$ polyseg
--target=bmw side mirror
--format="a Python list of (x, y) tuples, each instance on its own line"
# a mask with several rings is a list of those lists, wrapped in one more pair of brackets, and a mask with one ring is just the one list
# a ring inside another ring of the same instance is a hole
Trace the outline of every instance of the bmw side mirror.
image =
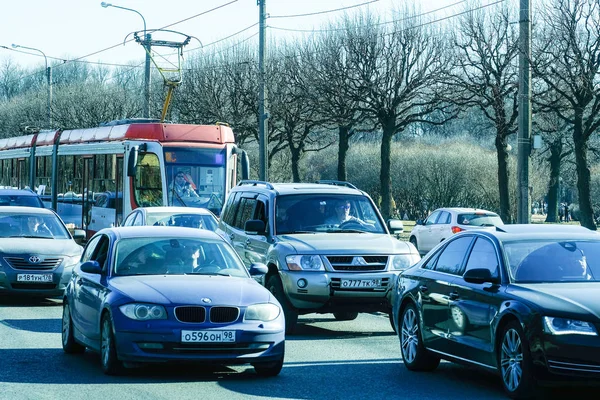
[(261, 263), (252, 263), (250, 267), (249, 272), (251, 276), (262, 276), (267, 274), (268, 272), (268, 268), (265, 264)]
[(248, 220), (245, 224), (244, 229), (247, 234), (251, 234), (264, 235), (265, 233), (265, 225), (264, 221), (260, 220)]
[(83, 263), (82, 263), (80, 267), (81, 271), (92, 274), (101, 274), (102, 270), (98, 262), (96, 261), (87, 261)]
[(477, 284), (488, 283), (496, 284), (500, 282), (498, 277), (492, 275), (489, 269), (483, 268), (474, 268), (476, 269), (471, 269), (465, 272), (463, 278), (465, 282)]

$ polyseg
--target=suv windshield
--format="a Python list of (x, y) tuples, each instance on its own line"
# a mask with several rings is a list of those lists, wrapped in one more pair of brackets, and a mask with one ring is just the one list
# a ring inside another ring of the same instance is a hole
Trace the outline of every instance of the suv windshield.
[(33, 207), (44, 208), (43, 202), (41, 200), (38, 196), (34, 195), (26, 194), (28, 195), (0, 195), (0, 206), (22, 206)]
[(503, 221), (501, 219), (497, 214), (489, 213), (465, 213), (461, 214), (458, 214), (457, 219), (458, 224), (464, 225), (477, 226), (496, 226), (503, 225)]
[(281, 196), (277, 197), (275, 229), (277, 234), (324, 232), (359, 232), (386, 233), (380, 218), (370, 199), (364, 196), (351, 195), (311, 194), (309, 195), (293, 195)]

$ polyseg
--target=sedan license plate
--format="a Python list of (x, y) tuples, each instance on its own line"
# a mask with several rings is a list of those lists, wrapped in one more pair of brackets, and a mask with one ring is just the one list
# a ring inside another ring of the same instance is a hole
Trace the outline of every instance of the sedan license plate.
[(356, 279), (341, 279), (341, 289), (350, 289), (371, 288), (375, 288), (381, 285), (381, 279), (364, 279), (360, 280)]
[(220, 343), (235, 342), (235, 330), (210, 330), (194, 331), (182, 330), (181, 335), (181, 343)]
[(53, 280), (53, 275), (51, 274), (17, 274), (17, 281), (20, 282), (28, 283), (47, 282), (52, 282)]

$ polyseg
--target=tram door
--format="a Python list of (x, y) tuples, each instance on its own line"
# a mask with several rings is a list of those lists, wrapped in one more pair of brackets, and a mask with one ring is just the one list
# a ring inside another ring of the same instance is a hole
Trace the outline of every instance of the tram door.
[(86, 229), (87, 239), (88, 239), (92, 236), (93, 232), (90, 232), (89, 227), (92, 215), (92, 208), (94, 201), (93, 177), (94, 169), (94, 156), (84, 156), (83, 169), (83, 196), (82, 219), (82, 226), (85, 231)]

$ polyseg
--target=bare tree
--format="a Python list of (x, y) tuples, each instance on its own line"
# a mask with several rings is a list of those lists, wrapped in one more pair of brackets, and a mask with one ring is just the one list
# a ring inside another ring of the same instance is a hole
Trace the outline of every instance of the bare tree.
[(511, 209), (510, 205), (508, 137), (517, 131), (518, 101), (518, 82), (516, 61), (518, 54), (518, 35), (512, 22), (513, 18), (507, 6), (502, 6), (493, 13), (478, 11), (472, 11), (463, 15), (452, 34), (456, 52), (454, 73), (451, 80), (456, 90), (451, 93), (452, 100), (462, 106), (479, 108), (495, 127), (495, 144), (498, 165), (497, 174), (498, 180), (501, 218), (507, 222), (511, 220)]
[[(398, 20), (390, 31), (386, 33), (370, 15), (359, 15), (356, 21), (347, 24), (347, 33), (345, 47), (352, 70), (349, 80), (354, 90), (355, 99), (361, 102), (360, 110), (373, 118), (382, 129), (380, 182), (381, 190), (381, 212), (386, 219), (392, 215), (391, 149), (392, 138), (412, 124), (422, 122), (441, 124), (456, 116), (440, 94), (440, 80), (448, 73), (449, 57), (447, 44), (441, 35), (434, 33), (432, 25), (423, 24), (413, 11), (405, 9), (402, 19)], [(437, 119), (433, 119), (432, 114), (442, 110)]]
[[(588, 163), (589, 140), (591, 135), (597, 131), (600, 126), (600, 89), (597, 84), (600, 61), (600, 5), (597, 0), (553, 0), (551, 4), (543, 13), (544, 24), (537, 37), (533, 67), (536, 74), (545, 84), (549, 92), (554, 92), (543, 105), (542, 110), (555, 112), (558, 117), (572, 126), (572, 136), (574, 147), (577, 176), (577, 184), (581, 224), (590, 229), (596, 230), (591, 198), (590, 185), (591, 178)], [(570, 106), (564, 111), (562, 103), (566, 103)]]

